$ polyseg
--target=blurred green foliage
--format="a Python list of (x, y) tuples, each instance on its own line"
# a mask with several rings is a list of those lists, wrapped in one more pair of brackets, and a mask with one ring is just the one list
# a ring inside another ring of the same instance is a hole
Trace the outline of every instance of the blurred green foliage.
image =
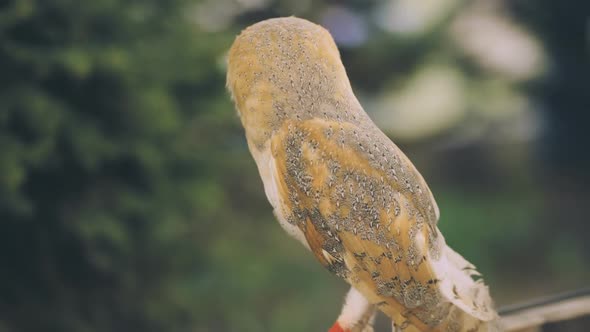
[[(322, 13), (330, 11), (331, 2), (281, 1), (96, 0), (83, 2), (71, 0), (13, 0), (0, 3), (0, 258), (0, 331), (315, 331), (327, 328), (336, 317), (347, 285), (322, 269), (300, 245), (287, 237), (274, 220), (225, 87), (224, 54), (241, 28), (267, 17), (296, 14), (320, 22)], [(589, 190), (569, 185), (578, 178), (561, 174), (559, 190), (543, 181), (547, 173), (540, 173), (528, 142), (495, 146), (482, 140), (451, 152), (423, 146), (440, 146), (449, 133), (438, 133), (417, 142), (401, 141), (404, 148), (431, 184), (442, 211), (441, 227), (449, 243), (481, 268), (497, 297), (511, 300), (526, 294), (556, 290), (576, 285), (589, 276), (583, 218), (580, 208)], [(370, 101), (410, 80), (417, 71), (434, 62), (461, 72), (470, 88), (471, 108), (486, 107), (521, 87), (503, 78), (492, 77), (465, 56), (448, 39), (448, 28), (460, 7), (458, 2), (431, 27), (412, 37), (393, 36), (369, 24), (366, 44), (342, 48), (342, 56), (360, 99)], [(538, 29), (556, 63), (568, 63), (560, 54), (555, 22), (544, 24), (543, 15), (552, 10), (550, 1), (531, 15), (527, 1), (521, 1), (518, 11), (526, 14)], [(370, 23), (370, 9), (380, 1), (350, 1), (346, 4)], [(463, 124), (445, 129), (451, 132), (474, 126), (485, 116), (478, 113), (466, 114)], [(526, 88), (538, 94), (555, 96), (532, 83)], [(569, 127), (567, 121), (557, 121), (562, 137)], [(579, 93), (568, 101), (580, 110)], [(588, 125), (575, 122), (580, 135)]]
[(11, 1), (3, 4), (0, 16), (0, 152), (0, 204), (2, 269), (0, 287), (0, 330), (29, 331), (148, 331), (181, 330), (194, 326), (201, 302), (190, 276), (207, 264), (199, 233), (211, 225), (195, 221), (210, 218), (223, 205), (224, 194), (213, 176), (212, 150), (208, 143), (223, 127), (229, 108), (223, 89), (224, 75), (215, 58), (228, 44), (228, 39), (203, 34), (189, 25), (183, 16), (184, 1), (41, 1)]

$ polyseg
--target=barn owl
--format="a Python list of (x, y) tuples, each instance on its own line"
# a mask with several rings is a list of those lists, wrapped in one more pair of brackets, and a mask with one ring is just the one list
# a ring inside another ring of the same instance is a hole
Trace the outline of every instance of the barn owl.
[(497, 317), (487, 288), (473, 265), (446, 245), (444, 237), (437, 227), (439, 209), (426, 182), (407, 157), (371, 120), (354, 95), (338, 50), (329, 32), (320, 26), (303, 19), (291, 17), (265, 20), (246, 28), (234, 41), (228, 56), (227, 85), (244, 128), (249, 149), (257, 165), (267, 197), (281, 226), (311, 252), (322, 265), (351, 285), (340, 315), (329, 331), (370, 331), (375, 311), (380, 311), (391, 318), (394, 331), (498, 331)]

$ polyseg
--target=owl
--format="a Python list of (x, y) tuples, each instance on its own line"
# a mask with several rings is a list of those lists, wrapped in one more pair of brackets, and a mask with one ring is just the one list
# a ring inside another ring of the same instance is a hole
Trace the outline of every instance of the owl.
[(289, 17), (265, 20), (246, 28), (234, 41), (228, 56), (227, 85), (243, 126), (249, 149), (257, 165), (266, 195), (281, 226), (311, 252), (324, 267), (351, 285), (340, 314), (330, 331), (371, 331), (375, 312), (379, 310), (391, 319), (394, 331), (499, 331), (497, 316), (487, 288), (474, 266), (449, 247), (437, 226), (439, 210), (431, 192), (424, 179), (405, 155), (372, 121), (363, 109), (353, 92), (338, 50), (329, 32), (320, 26), (300, 18)]

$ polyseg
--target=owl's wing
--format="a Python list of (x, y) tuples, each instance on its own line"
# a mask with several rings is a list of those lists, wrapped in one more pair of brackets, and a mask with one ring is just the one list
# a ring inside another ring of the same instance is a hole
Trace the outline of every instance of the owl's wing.
[(437, 227), (438, 209), (430, 191), (422, 177), (403, 153), (383, 134), (376, 128), (359, 128), (352, 124), (326, 120), (313, 119), (299, 122), (288, 122), (271, 137), (268, 166), (272, 176), (271, 191), (277, 196), (273, 205), (285, 223), (299, 229), (308, 247), (325, 267), (351, 284), (407, 331), (484, 331), (493, 330), (491, 323), (496, 318), (487, 289), (476, 271), (474, 266), (447, 246)]

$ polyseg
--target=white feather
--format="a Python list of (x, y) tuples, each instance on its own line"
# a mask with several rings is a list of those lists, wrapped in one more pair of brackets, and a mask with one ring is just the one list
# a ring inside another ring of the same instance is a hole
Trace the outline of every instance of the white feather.
[(357, 324), (360, 321), (370, 308), (370, 304), (362, 294), (357, 290), (353, 287), (351, 287), (345, 298), (345, 302), (340, 315), (338, 318), (338, 323), (344, 328), (350, 328)]
[(272, 155), (272, 151), (270, 147), (270, 139), (262, 149), (257, 149), (256, 147), (250, 146), (250, 150), (257, 164), (260, 175), (262, 179), (266, 196), (273, 209), (277, 219), (284, 230), (290, 235), (299, 241), (308, 249), (310, 249), (304, 234), (299, 227), (288, 222), (284, 208), (284, 204), (280, 195), (277, 179), (276, 161)]

